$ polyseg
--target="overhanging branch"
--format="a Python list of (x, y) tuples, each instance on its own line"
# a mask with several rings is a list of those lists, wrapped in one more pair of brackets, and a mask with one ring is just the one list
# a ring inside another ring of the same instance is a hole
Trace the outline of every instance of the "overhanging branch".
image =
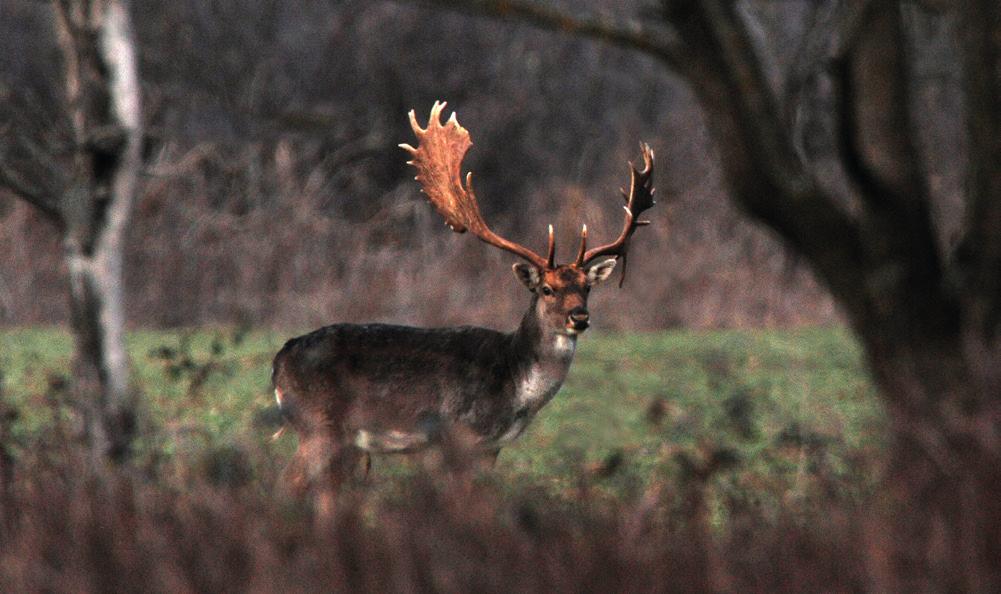
[(780, 117), (776, 99), (762, 72), (744, 27), (731, 2), (720, 0), (671, 2), (671, 10), (665, 12), (686, 45), (688, 53), (699, 62), (699, 67), (686, 74), (708, 116), (708, 121), (718, 148), (733, 198), (753, 216), (777, 231), (793, 248), (806, 256), (834, 292), (851, 308), (865, 308), (865, 297), (859, 291), (868, 262), (858, 224), (819, 187), (796, 153), (787, 127)]
[(12, 168), (5, 162), (0, 161), (0, 185), (10, 191), (17, 197), (34, 206), (44, 215), (55, 222), (61, 222), (61, 215), (56, 202), (26, 180), (21, 177), (19, 173)]
[(16, 196), (34, 206), (45, 216), (58, 224), (62, 224), (62, 215), (59, 208), (58, 196), (30, 181), (7, 157), (6, 151), (0, 148), (0, 187), (4, 187)]
[(998, 164), (1001, 153), (1001, 64), (1001, 7), (996, 0), (962, 0), (960, 13), (961, 49), (963, 55), (966, 125), (969, 141), (966, 230), (957, 254), (970, 297), (977, 301), (977, 313), (986, 329), (993, 333), (1001, 321), (1001, 168)]
[(866, 308), (865, 297), (857, 289), (863, 282), (867, 261), (858, 223), (846, 214), (817, 184), (796, 154), (786, 127), (779, 116), (776, 100), (758, 64), (747, 33), (730, 0), (665, 0), (659, 16), (677, 38), (665, 41), (640, 29), (628, 29), (604, 20), (573, 16), (537, 3), (520, 0), (433, 0), (433, 4), (470, 13), (526, 22), (542, 28), (598, 39), (652, 55), (689, 81), (707, 114), (734, 199), (755, 217), (777, 231), (785, 241), (811, 261), (835, 293), (852, 309)]
[(859, 26), (852, 32), (836, 59), (835, 76), (840, 104), (839, 123), (839, 137), (847, 172), (857, 187), (862, 198), (869, 206), (883, 211), (892, 210), (898, 218), (905, 216), (916, 225), (927, 227), (930, 235), (930, 218), (928, 214), (928, 198), (920, 158), (914, 141), (910, 111), (910, 96), (907, 79), (906, 41), (903, 31), (899, 4), (892, 2), (868, 2), (859, 11)]
[(686, 60), (682, 48), (676, 41), (668, 39), (662, 34), (654, 34), (638, 26), (630, 27), (606, 18), (575, 16), (535, 2), (519, 0), (416, 0), (417, 4), (436, 5), (473, 15), (483, 15), (504, 20), (512, 20), (526, 23), (547, 30), (595, 39), (618, 46), (637, 50), (657, 57), (677, 69), (682, 69)]

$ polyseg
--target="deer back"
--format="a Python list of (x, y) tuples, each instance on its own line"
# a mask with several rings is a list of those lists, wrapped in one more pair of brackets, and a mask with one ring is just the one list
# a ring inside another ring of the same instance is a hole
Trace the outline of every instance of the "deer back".
[(293, 425), (307, 430), (323, 424), (339, 433), (355, 431), (409, 431), (442, 421), (461, 419), (479, 434), (489, 435), (513, 406), (518, 380), (532, 364), (527, 354), (517, 349), (513, 336), (484, 328), (466, 327), (431, 329), (378, 324), (359, 325), (342, 324), (325, 327), (287, 342), (275, 358), (273, 378), (283, 412)]

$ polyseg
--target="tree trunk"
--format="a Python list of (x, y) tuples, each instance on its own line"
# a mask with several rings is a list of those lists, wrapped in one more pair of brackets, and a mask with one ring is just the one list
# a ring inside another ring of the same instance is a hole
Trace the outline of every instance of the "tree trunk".
[(65, 147), (46, 145), (43, 138), (30, 139), (19, 131), (11, 135), (13, 147), (30, 158), (9, 159), (0, 151), (0, 183), (50, 218), (60, 228), (70, 276), (71, 325), (75, 338), (73, 391), (77, 405), (84, 411), (86, 436), (94, 461), (123, 461), (135, 432), (135, 401), (131, 393), (124, 337), (122, 259), (123, 244), (142, 165), (143, 128), (138, 60), (127, 0), (51, 0), (55, 27), (64, 66), (65, 122), (24, 122), (23, 129), (29, 133), (33, 126), (48, 131), (61, 125), (69, 129), (72, 147), (67, 157)]
[(648, 53), (688, 80), (704, 110), (734, 202), (771, 229), (806, 260), (839, 301), (866, 350), (868, 364), (888, 410), (893, 441), (883, 484), (884, 510), (868, 536), (877, 592), (945, 591), (1001, 592), (1001, 327), (1001, 109), (1001, 7), (996, 0), (964, 0), (948, 4), (958, 17), (958, 38), (963, 64), (969, 159), (965, 230), (955, 254), (943, 254), (937, 242), (926, 175), (915, 138), (920, 119), (911, 113), (909, 43), (902, 18), (905, 3), (863, 0), (835, 3), (824, 20), (832, 38), (816, 50), (815, 71), (829, 78), (836, 103), (834, 133), (843, 172), (856, 202), (848, 209), (840, 197), (821, 187), (797, 151), (736, 4), (730, 0), (675, 0), (660, 3), (659, 18), (667, 30), (630, 26), (602, 18), (579, 18), (528, 0), (437, 0), (440, 4), (521, 19), (546, 28), (600, 39)]
[(142, 164), (141, 146), (143, 134), (136, 52), (126, 3), (115, 0), (55, 1), (59, 36), (66, 67), (66, 88), (75, 143), (72, 181), (60, 198), (60, 213), (64, 229), (64, 245), (70, 277), (71, 322), (75, 337), (74, 384), (75, 398), (84, 410), (87, 441), (95, 461), (109, 459), (118, 463), (126, 458), (135, 432), (135, 404), (129, 384), (129, 367), (124, 342), (122, 258), (123, 243)]
[(75, 400), (84, 412), (86, 437), (95, 460), (109, 459), (116, 462), (126, 460), (135, 430), (134, 400), (130, 390), (128, 361), (124, 346), (123, 328), (120, 254), (105, 248), (88, 255), (67, 245), (67, 258), (70, 274), (71, 323), (74, 335), (73, 388)]
[(884, 396), (891, 423), (892, 442), (883, 483), (883, 516), (869, 535), (872, 550), (890, 552), (889, 556), (871, 555), (878, 591), (925, 591), (932, 585), (950, 591), (988, 592), (1001, 589), (1001, 500), (996, 493), (1001, 482), (1001, 444), (998, 440), (998, 387), (970, 362), (963, 344), (971, 341), (958, 329), (950, 336), (888, 346), (882, 333), (861, 331), (874, 378)]

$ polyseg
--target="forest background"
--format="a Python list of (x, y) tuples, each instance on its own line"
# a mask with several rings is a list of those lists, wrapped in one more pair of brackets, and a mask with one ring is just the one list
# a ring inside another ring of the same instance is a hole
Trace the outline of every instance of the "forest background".
[[(618, 189), (628, 182), (627, 160), (639, 159), (638, 142), (649, 141), (658, 154), (659, 206), (651, 213), (654, 223), (636, 242), (628, 291), (600, 291), (594, 297), (597, 327), (617, 330), (815, 325), (840, 321), (832, 301), (807, 270), (771, 233), (742, 220), (728, 201), (704, 121), (689, 89), (649, 58), (610, 46), (501, 22), (387, 2), (241, 0), (133, 3), (147, 125), (147, 162), (125, 251), (126, 317), (132, 327), (169, 327), (232, 323), (302, 328), (338, 321), (377, 320), (431, 325), (465, 323), (512, 327), (524, 306), (505, 255), (448, 232), (421, 196), (397, 144), (412, 140), (406, 112), (426, 113), (436, 99), (448, 100), (476, 143), (464, 166), (476, 172), (484, 216), (505, 235), (541, 250), (549, 222), (556, 226), (561, 259), (569, 259), (584, 221), (597, 241), (607, 241), (620, 227)], [(958, 76), (945, 27), (914, 9), (905, 15), (916, 34), (915, 100), (926, 117), (919, 129), (942, 233), (959, 224), (961, 158)], [(0, 208), (0, 325), (56, 324), (67, 320), (67, 277), (58, 235), (44, 217), (20, 200), (2, 199)], [(57, 121), (62, 108), (59, 57), (47, 6), (16, 1), (0, 5), (0, 121), (20, 123)], [(749, 3), (756, 42), (770, 65), (769, 80), (780, 90), (794, 72), (813, 13), (807, 3)], [(815, 118), (799, 123), (800, 142), (829, 184), (842, 184), (824, 128), (831, 123)], [(572, 6), (617, 11), (622, 3), (590, 0)]]

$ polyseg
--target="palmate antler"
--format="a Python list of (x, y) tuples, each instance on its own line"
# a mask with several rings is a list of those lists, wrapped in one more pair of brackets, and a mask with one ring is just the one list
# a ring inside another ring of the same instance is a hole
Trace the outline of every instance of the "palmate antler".
[(522, 257), (541, 269), (555, 268), (554, 255), (555, 247), (553, 229), (550, 224), (548, 258), (544, 259), (529, 248), (502, 238), (491, 231), (482, 218), (472, 186), (472, 172), (468, 173), (463, 186), (460, 170), (462, 160), (472, 143), (468, 131), (459, 124), (454, 112), (443, 126), (439, 120), (446, 103), (436, 101), (431, 111), (427, 129), (422, 129), (418, 123), (413, 109), (409, 113), (410, 123), (419, 142), (417, 149), (407, 143), (399, 146), (412, 154), (413, 159), (407, 163), (417, 168), (418, 174), (415, 179), (421, 183), (424, 192), (452, 230), (460, 234), (468, 230), (483, 241)]
[[(411, 125), (418, 139), (418, 147), (401, 144), (413, 157), (408, 163), (419, 171), (415, 179), (421, 183), (423, 191), (454, 232), (462, 233), (468, 230), (485, 242), (522, 257), (541, 269), (555, 269), (555, 247), (553, 227), (549, 226), (548, 254), (545, 259), (526, 247), (502, 238), (491, 231), (482, 218), (472, 186), (472, 172), (468, 173), (464, 185), (461, 178), (461, 162), (472, 144), (468, 131), (459, 124), (454, 112), (443, 126), (440, 120), (445, 103), (436, 101), (431, 110), (427, 128), (421, 128), (412, 109), (409, 114)], [(654, 155), (649, 145), (641, 144), (645, 168), (641, 172), (631, 165), (631, 187), (628, 194), (622, 193), (626, 199), (624, 227), (620, 235), (614, 242), (590, 250), (586, 249), (587, 231), (586, 224), (582, 229), (581, 244), (576, 260), (571, 266), (582, 268), (600, 256), (611, 256), (623, 259), (623, 273), (620, 286), (624, 280), (626, 258), (630, 239), (636, 228), (650, 223), (636, 217), (654, 205), (652, 183)]]

